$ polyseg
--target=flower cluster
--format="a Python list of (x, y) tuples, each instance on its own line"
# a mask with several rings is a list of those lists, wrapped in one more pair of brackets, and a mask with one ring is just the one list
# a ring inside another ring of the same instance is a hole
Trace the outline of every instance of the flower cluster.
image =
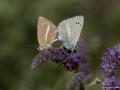
[(76, 70), (79, 64), (80, 60), (80, 54), (76, 52), (70, 51), (68, 49), (68, 51), (63, 47), (59, 47), (61, 48), (53, 48), (45, 49), (38, 54), (33, 60), (32, 67), (32, 69), (34, 69), (39, 65), (48, 60), (48, 59), (58, 64), (65, 69), (70, 71), (75, 70)]
[(51, 54), (51, 58), (50, 59), (55, 62), (57, 63), (63, 68), (70, 71), (75, 70), (76, 70), (79, 64), (81, 56), (80, 58), (80, 54), (74, 51), (68, 50), (63, 47), (59, 48), (56, 48), (52, 49)]
[[(106, 79), (105, 79), (103, 84), (104, 90), (120, 90), (120, 86), (118, 83), (119, 82), (120, 83), (120, 78), (119, 80), (120, 76), (119, 73), (120, 75), (120, 43), (118, 44), (113, 47), (108, 49), (107, 52), (106, 51), (102, 58), (101, 71), (103, 75), (104, 75)], [(119, 88), (119, 89), (110, 89), (112, 88)]]
[[(53, 47), (46, 49), (45, 49), (39, 52), (39, 54), (34, 57), (36, 58), (33, 58), (32, 67), (32, 69), (34, 69), (40, 65), (44, 62), (48, 60), (48, 59), (54, 62), (55, 62), (65, 69), (67, 70), (71, 70), (69, 71), (73, 70), (77, 71), (79, 66), (81, 65), (78, 65), (82, 63), (86, 63), (90, 61), (90, 59), (88, 55), (88, 51), (86, 49), (85, 45), (83, 41), (79, 41), (78, 44), (78, 47), (74, 50), (69, 50), (62, 46), (63, 47), (55, 48), (51, 48)], [(82, 44), (79, 45), (79, 43), (80, 43)]]
[[(90, 72), (86, 71), (85, 71), (83, 72), (79, 72), (75, 73), (75, 74), (68, 84), (67, 89), (68, 90), (74, 90), (80, 86), (81, 86), (82, 83), (84, 85), (81, 87), (85, 87), (84, 86), (85, 81), (89, 80), (91, 77), (91, 72), (89, 71)], [(80, 88), (80, 90), (81, 90), (81, 89)]]
[(112, 77), (108, 77), (104, 80), (103, 85), (103, 89), (106, 90), (120, 90), (120, 78), (116, 78), (115, 76), (110, 76)]
[(77, 47), (78, 45), (78, 47), (73, 50), (69, 50), (67, 49), (63, 46), (62, 46), (58, 48), (51, 48), (53, 47), (46, 49), (45, 49), (39, 52), (39, 54), (35, 56), (35, 58), (33, 60), (32, 65), (32, 69), (38, 68), (37, 67), (45, 62), (45, 61), (50, 60), (53, 62), (57, 63), (61, 67), (66, 70), (70, 71), (74, 71), (75, 75), (71, 82), (72, 82), (72, 86), (77, 86), (81, 83), (79, 82), (85, 82), (83, 81), (87, 79), (84, 78), (88, 78), (87, 77), (90, 73), (90, 59), (88, 55), (88, 52), (85, 46), (85, 44), (81, 39), (78, 43)]
[(112, 76), (116, 74), (117, 73), (119, 73), (120, 59), (120, 44), (118, 44), (113, 47), (108, 49), (106, 53), (103, 55), (102, 60), (102, 65), (101, 63), (102, 70), (101, 68), (102, 73), (106, 76)]

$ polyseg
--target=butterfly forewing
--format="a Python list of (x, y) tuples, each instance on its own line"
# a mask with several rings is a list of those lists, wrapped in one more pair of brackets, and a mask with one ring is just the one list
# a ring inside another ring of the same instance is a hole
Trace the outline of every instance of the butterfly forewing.
[(56, 36), (57, 32), (56, 26), (51, 22), (43, 17), (39, 17), (38, 21), (37, 30), (38, 41), (41, 49), (46, 48), (49, 46), (50, 46), (51, 43), (55, 40), (56, 40)]
[(80, 36), (83, 26), (84, 20), (83, 16), (76, 16), (72, 18), (71, 19), (70, 24), (71, 28), (72, 29), (70, 29), (72, 33), (71, 34), (70, 41), (73, 46), (76, 47), (76, 44)]

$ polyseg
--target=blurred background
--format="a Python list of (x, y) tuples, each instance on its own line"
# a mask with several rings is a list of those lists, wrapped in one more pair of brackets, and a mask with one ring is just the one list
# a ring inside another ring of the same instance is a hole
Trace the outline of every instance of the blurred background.
[[(78, 15), (83, 15), (85, 18), (84, 28), (83, 29), (82, 36), (85, 37), (87, 42), (91, 58), (93, 69), (93, 71), (94, 77), (98, 77), (101, 78), (101, 75), (99, 69), (102, 54), (103, 54), (108, 47), (110, 47), (119, 42), (120, 38), (120, 0), (0, 0), (0, 90), (65, 90), (65, 87), (69, 79), (72, 77), (73, 73), (64, 71), (57, 65), (51, 62), (48, 62), (44, 64), (36, 70), (34, 71), (31, 70), (31, 65), (33, 57), (38, 53), (37, 49), (36, 49), (38, 45), (37, 38), (36, 30), (37, 20), (39, 16), (42, 16), (47, 18), (52, 21), (57, 25), (61, 20), (72, 17)], [(100, 83), (99, 85), (92, 86), (87, 88), (87, 90), (102, 90)]]

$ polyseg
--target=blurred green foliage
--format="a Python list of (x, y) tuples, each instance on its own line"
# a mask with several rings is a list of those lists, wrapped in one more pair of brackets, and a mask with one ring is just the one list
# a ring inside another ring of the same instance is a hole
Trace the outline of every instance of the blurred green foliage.
[[(37, 53), (36, 46), (38, 46), (37, 38), (36, 33), (36, 28), (37, 20), (39, 16), (43, 16), (49, 19), (55, 23), (57, 25), (61, 20), (74, 16), (79, 15), (83, 15), (85, 18), (85, 22), (82, 34), (82, 36), (86, 38), (90, 50), (91, 60), (92, 60), (94, 77), (98, 76), (101, 77), (99, 73), (100, 58), (107, 47), (110, 47), (120, 41), (120, 36), (120, 0), (0, 0), (0, 55), (0, 90), (65, 90), (65, 88), (66, 84), (73, 74), (72, 73), (63, 71), (60, 67), (53, 63), (49, 62), (43, 65), (38, 69), (34, 71), (31, 70), (31, 65), (32, 59)], [(101, 85), (97, 85), (99, 86), (95, 86), (87, 87), (88, 89), (86, 90), (102, 90)]]

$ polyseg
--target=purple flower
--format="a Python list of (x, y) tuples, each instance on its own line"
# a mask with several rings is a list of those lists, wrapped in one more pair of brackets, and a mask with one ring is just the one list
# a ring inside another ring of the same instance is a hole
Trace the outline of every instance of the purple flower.
[(59, 47), (61, 48), (53, 48), (45, 49), (38, 54), (33, 60), (32, 67), (32, 69), (34, 69), (39, 65), (48, 60), (48, 59), (58, 64), (63, 68), (70, 71), (75, 70), (77, 70), (79, 63), (81, 60), (81, 55), (77, 52), (69, 51), (63, 47)]
[(107, 77), (108, 76), (113, 76), (117, 74), (118, 73), (120, 73), (120, 43), (118, 44), (113, 47), (108, 49), (102, 57), (101, 71), (103, 75)]
[(92, 72), (88, 71), (81, 72), (83, 71), (79, 72), (75, 73), (75, 74), (71, 80), (69, 82), (67, 86), (67, 90), (77, 90), (75, 89), (79, 87), (80, 89), (81, 83), (83, 86), (85, 82), (91, 78), (91, 73)]
[[(35, 69), (36, 68), (44, 62), (48, 60), (50, 60), (58, 64), (63, 68), (67, 70), (71, 71), (75, 70), (73, 71), (78, 71), (78, 68), (80, 64), (84, 62), (88, 62), (90, 61), (89, 58), (88, 53), (85, 47), (85, 43), (84, 45), (83, 41), (79, 41), (78, 45), (78, 49), (77, 47), (76, 49), (72, 51), (73, 50), (69, 50), (62, 46), (63, 47), (55, 48), (51, 48), (45, 49), (38, 53), (40, 54), (36, 55), (34, 59), (33, 60), (32, 65), (32, 69)], [(82, 44), (79, 44), (80, 43)]]
[(70, 90), (74, 90), (75, 88), (76, 87), (82, 83), (89, 78), (89, 74), (91, 74), (90, 57), (89, 59), (88, 49), (86, 49), (86, 47), (85, 43), (81, 40), (79, 42), (78, 40), (78, 45), (77, 45), (78, 47), (73, 50), (66, 49), (64, 46), (62, 46), (58, 48), (51, 48), (53, 47), (46, 49), (45, 49), (42, 51), (37, 55), (35, 57), (33, 60), (32, 65), (32, 69), (35, 69), (36, 68), (44, 62), (48, 60), (52, 60), (50, 61), (54, 62), (64, 69), (70, 71), (74, 71), (75, 75), (71, 81), (70, 88), (74, 87), (74, 89), (68, 89)]
[(75, 90), (78, 86), (79, 88), (80, 84), (82, 84), (84, 80), (84, 74), (80, 72), (76, 73), (75, 74), (69, 82), (67, 86), (67, 90)]
[(108, 77), (104, 80), (103, 85), (103, 90), (120, 90), (120, 78), (117, 78), (113, 76), (109, 77)]

